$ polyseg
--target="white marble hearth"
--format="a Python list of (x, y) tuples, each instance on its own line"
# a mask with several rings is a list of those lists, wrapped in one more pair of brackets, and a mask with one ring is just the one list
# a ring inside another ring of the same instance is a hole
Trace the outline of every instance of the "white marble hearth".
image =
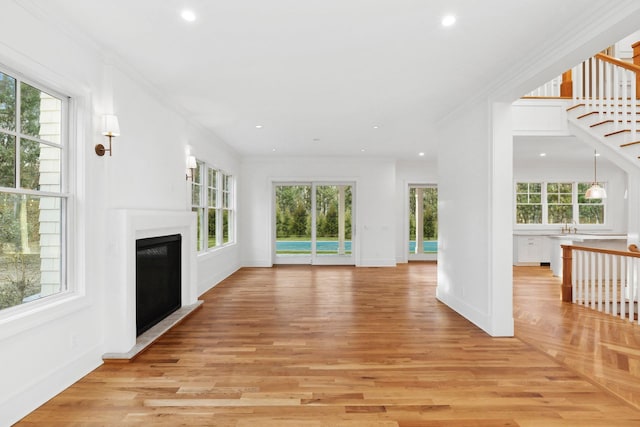
[[(108, 274), (109, 290), (106, 295), (105, 353), (104, 358), (129, 358), (124, 356), (132, 354), (145, 348), (159, 336), (202, 303), (197, 301), (197, 289), (195, 241), (196, 237), (196, 215), (188, 211), (155, 211), (119, 209), (113, 211), (115, 233), (111, 236), (110, 245), (114, 261)], [(170, 235), (181, 234), (181, 297), (182, 307), (171, 315), (161, 326), (154, 327), (136, 339), (136, 239)], [(152, 334), (147, 333), (153, 329), (156, 331)]]
[(153, 327), (136, 338), (136, 343), (128, 352), (122, 353), (105, 353), (102, 360), (117, 361), (121, 361), (132, 360), (146, 349), (165, 333), (183, 320), (196, 310), (202, 306), (203, 300), (198, 300), (194, 305), (184, 306), (172, 313)]

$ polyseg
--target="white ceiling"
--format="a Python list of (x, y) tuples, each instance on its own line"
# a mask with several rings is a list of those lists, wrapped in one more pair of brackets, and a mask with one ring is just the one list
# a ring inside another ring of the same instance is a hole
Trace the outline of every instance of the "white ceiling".
[[(211, 130), (243, 155), (283, 154), (288, 155), (361, 155), (364, 148), (366, 155), (415, 158), (420, 150), (435, 157), (433, 123), (468, 98), (482, 91), (523, 56), (545, 44), (576, 22), (585, 10), (603, 5), (609, 0), (341, 0), (34, 0), (30, 3), (91, 40), (139, 73), (166, 96), (166, 100), (194, 121)], [(456, 25), (447, 29), (439, 21), (447, 12), (457, 15)], [(198, 16), (192, 24), (181, 19), (180, 11), (187, 6)]]
[[(576, 136), (537, 137), (539, 136), (514, 136), (513, 156), (515, 168), (522, 167), (528, 168), (535, 167), (544, 168), (551, 167), (555, 168), (572, 167), (584, 167), (588, 169), (593, 168), (594, 156), (594, 148), (581, 141)], [(617, 167), (612, 163), (603, 156), (598, 156), (598, 167)], [(541, 157), (541, 153), (546, 154)]]

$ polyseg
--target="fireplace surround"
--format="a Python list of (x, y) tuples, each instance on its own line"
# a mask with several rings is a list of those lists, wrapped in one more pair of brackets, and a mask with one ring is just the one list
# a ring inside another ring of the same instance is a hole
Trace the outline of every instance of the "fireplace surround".
[(115, 260), (107, 274), (107, 284), (108, 290), (105, 295), (105, 324), (105, 354), (122, 354), (130, 352), (136, 345), (137, 339), (136, 316), (136, 240), (171, 235), (180, 235), (180, 299), (182, 308), (189, 307), (197, 305), (197, 289), (195, 241), (196, 237), (196, 214), (186, 211), (159, 211), (115, 209), (113, 215), (116, 232), (111, 235), (110, 250)]

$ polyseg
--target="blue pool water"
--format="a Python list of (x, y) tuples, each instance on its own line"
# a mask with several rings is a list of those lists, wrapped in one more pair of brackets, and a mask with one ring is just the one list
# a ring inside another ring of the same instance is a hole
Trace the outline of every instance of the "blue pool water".
[[(289, 252), (296, 252), (307, 253), (311, 252), (311, 241), (276, 241), (276, 251), (280, 252), (284, 251)], [(337, 252), (338, 248), (338, 241), (316, 241), (316, 250), (324, 252)], [(423, 247), (425, 253), (437, 253), (437, 241), (425, 241)], [(409, 241), (409, 252), (412, 253), (415, 251), (416, 243), (415, 241)], [(345, 250), (350, 253), (351, 250), (351, 241), (345, 241)]]
[[(424, 241), (423, 244), (423, 252), (426, 253), (437, 253), (437, 241)], [(409, 244), (409, 253), (415, 253), (416, 243), (415, 241), (410, 241)]]
[[(311, 241), (276, 241), (276, 251), (299, 252), (311, 252)], [(338, 241), (316, 241), (316, 251), (337, 252), (338, 250)], [(351, 251), (351, 241), (345, 241), (345, 249), (347, 252)]]

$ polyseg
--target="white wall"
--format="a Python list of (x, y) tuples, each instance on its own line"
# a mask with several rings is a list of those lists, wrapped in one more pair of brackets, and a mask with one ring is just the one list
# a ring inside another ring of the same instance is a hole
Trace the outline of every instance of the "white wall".
[(356, 233), (355, 238), (356, 266), (395, 266), (396, 209), (397, 199), (395, 191), (395, 164), (393, 160), (379, 159), (341, 158), (319, 157), (275, 158), (251, 158), (242, 160), (241, 171), (242, 180), (239, 192), (240, 204), (241, 245), (243, 249), (242, 262), (243, 266), (272, 266), (272, 183), (291, 181), (352, 181), (356, 183), (354, 208)]
[[(69, 252), (69, 285), (74, 291), (71, 297), (57, 299), (57, 304), (41, 301), (19, 309), (19, 315), (3, 312), (0, 316), (0, 425), (11, 424), (101, 364), (101, 357), (104, 352), (104, 334), (112, 313), (106, 312), (103, 302), (110, 288), (109, 263), (113, 255), (111, 220), (113, 209), (185, 210), (188, 194), (185, 179), (185, 146), (190, 143), (199, 156), (235, 174), (239, 171), (237, 156), (212, 136), (191, 127), (186, 119), (171, 109), (168, 103), (148, 89), (142, 79), (112, 65), (114, 58), (105, 59), (101, 50), (80, 36), (38, 14), (24, 9), (15, 2), (4, 2), (1, 17), (0, 68), (7, 72), (14, 71), (72, 97), (72, 116), (70, 157), (72, 188)], [(226, 274), (239, 267), (239, 247), (236, 245), (198, 259), (199, 291), (204, 291)], [(113, 156), (97, 157), (92, 147), (107, 140), (100, 133), (100, 115), (114, 111), (119, 116), (122, 135), (114, 139)]]
[(396, 230), (396, 262), (400, 263), (404, 263), (408, 262), (408, 249), (409, 211), (408, 188), (409, 184), (437, 184), (437, 165), (435, 159), (419, 160), (414, 161), (404, 160), (396, 162), (396, 188), (395, 190), (397, 202), (395, 206)]
[[(511, 223), (495, 224), (493, 220), (509, 214), (506, 208), (511, 197), (511, 122), (506, 117), (500, 133), (500, 146), (494, 147), (494, 134), (497, 128), (488, 102), (477, 102), (470, 105), (439, 123), (438, 173), (439, 207), (438, 211), (439, 229), (438, 278), (437, 298), (493, 336), (513, 334), (513, 321), (511, 311), (511, 285), (509, 273), (511, 266)], [(501, 201), (497, 207), (494, 203), (495, 199)]]

